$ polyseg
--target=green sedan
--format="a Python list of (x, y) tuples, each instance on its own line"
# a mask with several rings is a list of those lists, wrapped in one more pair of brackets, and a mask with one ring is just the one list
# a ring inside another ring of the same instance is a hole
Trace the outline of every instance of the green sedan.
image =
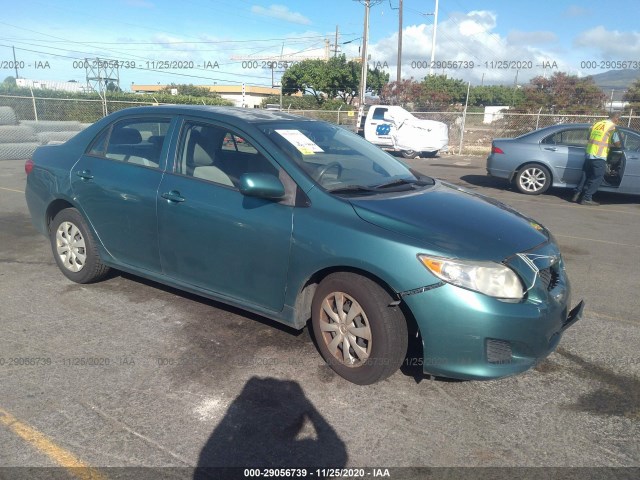
[[(425, 374), (464, 379), (490, 379), (516, 374), (532, 367), (556, 348), (564, 331), (582, 316), (583, 301), (571, 310), (570, 286), (559, 248), (546, 228), (503, 204), (418, 173), (360, 137), (334, 125), (274, 111), (197, 106), (158, 106), (126, 109), (103, 118), (62, 145), (41, 146), (25, 166), (27, 174), (26, 199), (35, 227), (49, 238), (55, 260), (65, 277), (77, 283), (90, 283), (103, 279), (110, 269), (124, 271), (245, 309), (298, 329), (311, 328), (322, 358), (342, 377), (357, 384), (371, 384), (392, 375), (405, 362), (420, 365)], [(421, 358), (407, 358), (410, 341), (422, 348)]]

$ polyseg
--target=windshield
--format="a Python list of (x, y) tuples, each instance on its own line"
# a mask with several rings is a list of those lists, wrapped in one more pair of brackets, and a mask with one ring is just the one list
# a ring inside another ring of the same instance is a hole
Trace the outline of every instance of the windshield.
[(258, 126), (286, 155), (294, 161), (313, 179), (322, 187), (329, 191), (337, 193), (355, 193), (362, 194), (378, 191), (383, 188), (405, 189), (434, 183), (429, 178), (415, 175), (407, 166), (362, 138), (342, 128), (322, 122), (310, 121), (284, 121), (263, 123)]

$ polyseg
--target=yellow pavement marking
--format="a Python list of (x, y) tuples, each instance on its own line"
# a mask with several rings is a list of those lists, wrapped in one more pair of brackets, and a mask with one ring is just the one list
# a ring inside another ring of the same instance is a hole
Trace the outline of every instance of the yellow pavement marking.
[(20, 190), (13, 189), (4, 187), (0, 187), (0, 190), (4, 190), (19, 193), (25, 193), (24, 191)]
[(107, 480), (107, 477), (96, 470), (88, 466), (70, 452), (57, 445), (40, 432), (27, 424), (19, 420), (6, 411), (0, 408), (0, 423), (8, 427), (16, 434), (40, 452), (45, 454), (57, 464), (66, 469), (75, 477), (84, 480)]

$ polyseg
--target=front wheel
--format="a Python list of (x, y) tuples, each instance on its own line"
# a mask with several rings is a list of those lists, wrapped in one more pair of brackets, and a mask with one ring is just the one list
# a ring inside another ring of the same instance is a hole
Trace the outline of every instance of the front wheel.
[(407, 351), (408, 337), (406, 320), (398, 306), (391, 306), (393, 299), (380, 285), (365, 277), (349, 273), (337, 273), (329, 276), (322, 281), (316, 290), (312, 304), (312, 321), (313, 333), (321, 354), (330, 367), (342, 377), (356, 384), (365, 385), (375, 383), (388, 377), (398, 370), (404, 359)]
[(404, 158), (411, 159), (415, 158), (418, 156), (419, 152), (412, 150), (404, 150), (400, 152)]
[(50, 231), (50, 239), (53, 253), (56, 263), (64, 275), (71, 280), (78, 283), (91, 283), (101, 279), (109, 272), (109, 267), (103, 264), (98, 254), (97, 247), (92, 235), (80, 213), (75, 208), (67, 208), (59, 212), (52, 221)]
[(514, 178), (516, 187), (521, 193), (529, 195), (536, 195), (541, 194), (547, 191), (551, 184), (551, 174), (547, 168), (539, 164), (532, 164), (525, 164), (518, 172)]

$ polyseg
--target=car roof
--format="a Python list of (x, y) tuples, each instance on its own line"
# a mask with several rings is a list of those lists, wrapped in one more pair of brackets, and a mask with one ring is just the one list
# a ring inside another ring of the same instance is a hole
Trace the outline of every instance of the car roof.
[(225, 116), (242, 120), (251, 123), (270, 121), (311, 121), (312, 119), (280, 111), (234, 107), (197, 105), (182, 105), (172, 104), (168, 105), (147, 106), (127, 108), (119, 111), (118, 114), (127, 115), (168, 114), (208, 116), (206, 114), (213, 114), (217, 117)]

